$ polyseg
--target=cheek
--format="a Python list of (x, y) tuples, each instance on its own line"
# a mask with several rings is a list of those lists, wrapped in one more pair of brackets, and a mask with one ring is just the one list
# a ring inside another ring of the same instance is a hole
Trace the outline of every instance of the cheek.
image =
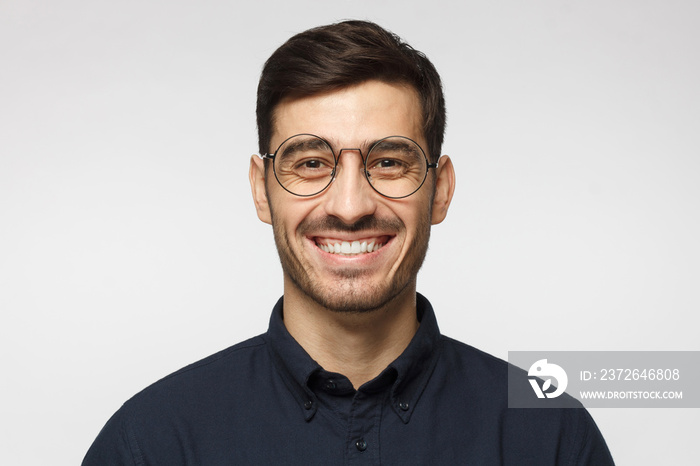
[(430, 227), (431, 209), (431, 204), (425, 195), (425, 197), (414, 199), (415, 202), (408, 203), (398, 206), (393, 209), (393, 214), (402, 220), (406, 229), (406, 234), (410, 237), (414, 237), (422, 235), (424, 231)]
[(289, 199), (290, 195), (285, 192), (283, 193), (276, 193), (270, 198), (270, 207), (273, 227), (277, 235), (283, 235), (287, 237), (287, 241), (291, 242), (296, 235), (297, 230), (304, 220), (311, 217), (316, 207), (316, 203), (312, 203), (307, 199)]

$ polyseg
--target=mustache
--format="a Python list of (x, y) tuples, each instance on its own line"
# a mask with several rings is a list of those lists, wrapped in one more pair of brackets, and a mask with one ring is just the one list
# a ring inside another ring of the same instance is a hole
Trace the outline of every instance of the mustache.
[(361, 217), (358, 221), (351, 224), (347, 224), (336, 217), (330, 216), (317, 219), (304, 219), (299, 226), (298, 231), (302, 234), (317, 231), (333, 231), (351, 233), (359, 232), (368, 230), (391, 231), (398, 231), (406, 227), (400, 219), (394, 218), (393, 219), (379, 218), (373, 215)]

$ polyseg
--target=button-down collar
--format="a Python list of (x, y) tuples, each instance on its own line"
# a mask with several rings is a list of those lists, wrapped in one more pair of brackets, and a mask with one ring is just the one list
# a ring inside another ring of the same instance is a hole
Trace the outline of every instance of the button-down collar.
[[(403, 353), (375, 378), (361, 386), (358, 391), (375, 392), (386, 388), (387, 384), (391, 384), (391, 404), (394, 411), (404, 423), (408, 423), (439, 356), (439, 331), (432, 306), (422, 295), (417, 294), (417, 315), (420, 325), (416, 333)], [(283, 298), (279, 299), (273, 310), (268, 331), (264, 336), (269, 345), (275, 365), (283, 376), (287, 386), (299, 403), (300, 411), (308, 422), (312, 419), (318, 407), (318, 400), (312, 388), (314, 375), (320, 372), (327, 374), (319, 364), (313, 360), (310, 356), (288, 332), (283, 321)], [(334, 388), (324, 382), (327, 391)]]

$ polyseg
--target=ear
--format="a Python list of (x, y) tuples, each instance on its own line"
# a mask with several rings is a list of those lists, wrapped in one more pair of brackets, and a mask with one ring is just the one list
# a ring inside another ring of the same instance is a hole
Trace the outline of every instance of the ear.
[(440, 158), (438, 165), (435, 192), (433, 200), (432, 211), (431, 224), (435, 225), (441, 223), (445, 218), (455, 190), (455, 173), (453, 165), (449, 157), (445, 155)]
[(271, 215), (265, 185), (265, 171), (264, 160), (256, 155), (252, 155), (250, 161), (249, 180), (250, 180), (252, 195), (258, 216), (260, 220), (271, 225)]

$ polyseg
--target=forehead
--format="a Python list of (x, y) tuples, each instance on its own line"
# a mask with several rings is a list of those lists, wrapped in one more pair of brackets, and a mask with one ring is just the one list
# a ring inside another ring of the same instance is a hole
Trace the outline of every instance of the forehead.
[(393, 135), (405, 136), (424, 144), (422, 126), (422, 109), (417, 93), (411, 86), (372, 80), (341, 89), (305, 97), (282, 100), (275, 109), (273, 117), (273, 131), (271, 146), (276, 147), (285, 139), (293, 135), (303, 133), (312, 133), (342, 145), (352, 146)]

